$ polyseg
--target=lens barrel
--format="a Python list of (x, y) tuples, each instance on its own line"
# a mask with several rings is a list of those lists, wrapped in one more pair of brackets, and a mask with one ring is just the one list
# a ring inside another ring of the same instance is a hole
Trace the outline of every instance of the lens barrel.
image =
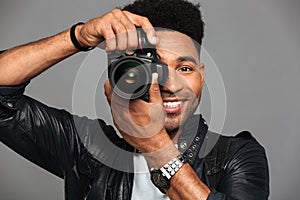
[(152, 78), (152, 73), (158, 73), (158, 83), (160, 84), (166, 82), (168, 77), (168, 67), (161, 63), (157, 54), (154, 46), (147, 42), (146, 35), (141, 29), (137, 29), (139, 45), (138, 44), (139, 49), (137, 49), (133, 55), (129, 56), (124, 53), (120, 55), (114, 53), (108, 54), (108, 60), (109, 64), (108, 69), (108, 77), (112, 88), (115, 94), (125, 99), (135, 99), (140, 98), (147, 101), (148, 99), (148, 91), (150, 87)]
[(145, 94), (148, 90), (150, 86), (151, 82), (151, 74), (152, 76), (151, 69), (151, 63), (147, 63), (140, 59), (132, 56), (133, 57), (125, 57), (121, 59), (113, 66), (111, 66), (111, 70), (109, 70), (109, 79), (112, 87), (115, 93), (119, 96), (126, 99), (135, 99), (139, 98)]

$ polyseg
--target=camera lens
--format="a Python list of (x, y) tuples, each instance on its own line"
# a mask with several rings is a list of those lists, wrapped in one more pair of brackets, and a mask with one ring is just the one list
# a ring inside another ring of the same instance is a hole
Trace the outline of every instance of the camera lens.
[(146, 63), (145, 63), (139, 59), (135, 58), (127, 58), (119, 61), (115, 66), (114, 65), (110, 74), (110, 80), (115, 92), (120, 96), (124, 98), (131, 99), (139, 98), (148, 91), (149, 87), (150, 80), (151, 74), (149, 66), (146, 66)]
[(134, 84), (139, 81), (140, 74), (137, 68), (135, 67), (129, 67), (129, 68), (124, 70), (124, 81), (128, 84)]

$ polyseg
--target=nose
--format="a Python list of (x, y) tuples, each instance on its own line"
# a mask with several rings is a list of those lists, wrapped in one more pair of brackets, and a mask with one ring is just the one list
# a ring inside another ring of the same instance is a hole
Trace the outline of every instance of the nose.
[(183, 77), (178, 74), (173, 68), (169, 67), (168, 66), (169, 71), (168, 78), (166, 82), (167, 83), (162, 84), (160, 90), (161, 88), (161, 92), (169, 93), (171, 94), (175, 94), (182, 90), (184, 83), (183, 84), (184, 80)]

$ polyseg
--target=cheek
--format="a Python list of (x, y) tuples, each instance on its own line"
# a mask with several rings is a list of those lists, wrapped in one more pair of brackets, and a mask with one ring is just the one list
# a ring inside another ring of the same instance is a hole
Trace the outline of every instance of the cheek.
[(194, 75), (196, 76), (192, 76), (188, 81), (190, 86), (193, 91), (194, 94), (198, 100), (200, 100), (202, 91), (203, 83), (201, 81), (201, 75)]

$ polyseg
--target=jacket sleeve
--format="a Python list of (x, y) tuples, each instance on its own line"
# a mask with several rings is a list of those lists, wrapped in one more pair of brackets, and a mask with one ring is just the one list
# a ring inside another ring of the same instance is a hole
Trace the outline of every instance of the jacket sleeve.
[(6, 145), (22, 156), (41, 167), (54, 174), (62, 178), (66, 169), (73, 166), (77, 156), (81, 154), (82, 147), (81, 145), (80, 138), (75, 134), (76, 130), (72, 124), (72, 118), (70, 114), (64, 110), (60, 110), (49, 107), (27, 96), (23, 95), (27, 83), (16, 86), (0, 86), (0, 140)]
[(269, 193), (269, 176), (268, 165), (266, 156), (264, 148), (250, 135), (246, 136), (238, 136), (233, 138), (224, 171), (224, 174), (219, 185), (216, 189), (212, 189), (212, 191), (207, 200), (263, 200), (268, 199)]

